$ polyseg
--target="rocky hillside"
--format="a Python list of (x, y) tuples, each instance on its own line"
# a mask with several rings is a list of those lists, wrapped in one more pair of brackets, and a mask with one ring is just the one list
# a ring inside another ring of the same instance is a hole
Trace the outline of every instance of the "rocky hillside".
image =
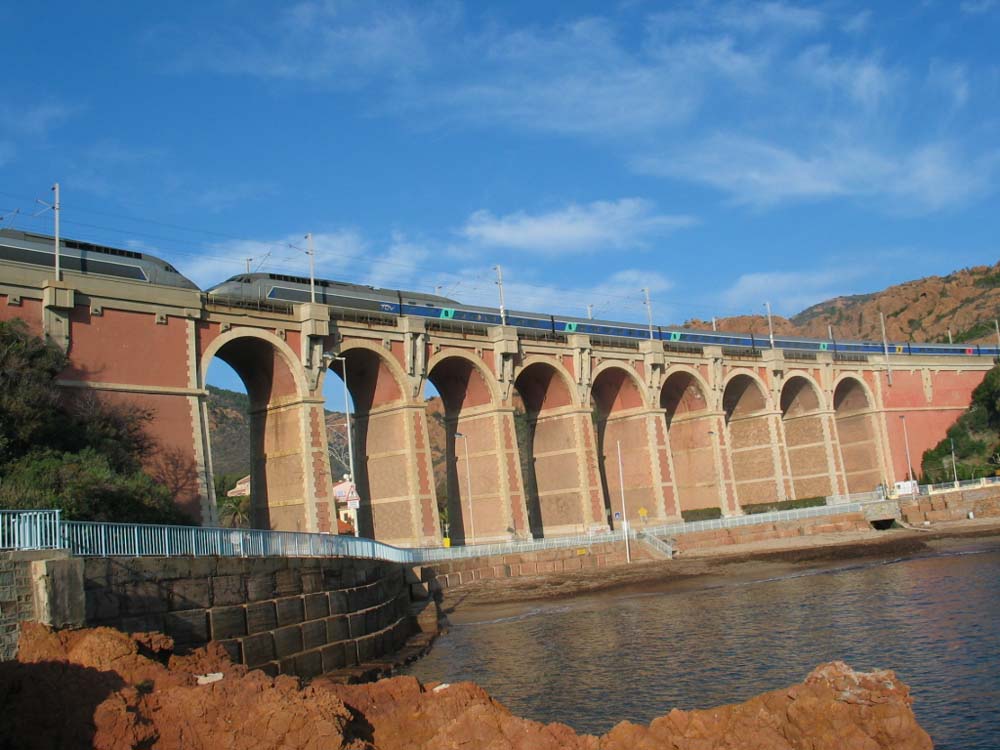
[[(903, 283), (875, 293), (838, 297), (812, 306), (789, 319), (774, 315), (773, 322), (776, 333), (826, 338), (831, 325), (836, 338), (877, 340), (881, 338), (879, 312), (885, 313), (887, 337), (894, 341), (947, 342), (950, 328), (954, 342), (994, 342), (993, 320), (1000, 315), (1000, 263), (993, 266), (979, 266), (955, 271), (946, 276), (933, 276)], [(719, 329), (767, 335), (767, 322), (763, 316), (735, 316), (717, 319)], [(685, 322), (686, 327), (711, 331), (711, 322), (696, 319)]]

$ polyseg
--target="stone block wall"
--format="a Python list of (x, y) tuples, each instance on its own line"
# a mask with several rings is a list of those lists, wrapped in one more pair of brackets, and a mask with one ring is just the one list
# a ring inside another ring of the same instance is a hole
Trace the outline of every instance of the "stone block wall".
[(14, 552), (1, 552), (0, 557), (0, 661), (12, 659), (16, 654), (20, 623), (34, 618), (34, 607), (30, 560), (26, 560), (22, 554)]
[(679, 554), (702, 548), (711, 548), (776, 539), (801, 537), (827, 533), (862, 531), (870, 531), (871, 527), (863, 512), (856, 512), (779, 522), (769, 522), (726, 529), (709, 530), (679, 535), (675, 538), (675, 549)]
[(899, 505), (903, 520), (909, 523), (921, 525), (926, 521), (931, 522), (966, 519), (971, 511), (976, 518), (1000, 516), (1000, 489), (995, 486), (986, 486), (936, 494), (911, 500), (905, 496), (900, 498)]
[(197, 647), (213, 639), (220, 642), (235, 661), (273, 674), (294, 674), (305, 678), (360, 664), (400, 649), (414, 632), (409, 591), (402, 565), (367, 560), (301, 558), (87, 558), (84, 567), (84, 590), (87, 626), (106, 625), (130, 632), (161, 631), (172, 637), (179, 647)]

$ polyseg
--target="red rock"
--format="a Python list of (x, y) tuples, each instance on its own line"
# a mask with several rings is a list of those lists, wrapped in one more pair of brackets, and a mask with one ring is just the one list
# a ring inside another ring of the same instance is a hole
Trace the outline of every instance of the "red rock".
[[(285, 676), (276, 678), (229, 663), (218, 644), (183, 657), (170, 654), (171, 641), (151, 633), (131, 636), (105, 628), (59, 632), (28, 623), (22, 631), (18, 662), (0, 663), (0, 743), (5, 748), (146, 748), (334, 750), (660, 750), (889, 750), (925, 750), (932, 747), (929, 736), (915, 722), (908, 688), (889, 670), (858, 674), (840, 661), (819, 666), (802, 684), (764, 694), (741, 704), (696, 711), (674, 710), (644, 726), (623, 721), (603, 737), (580, 735), (566, 725), (541, 723), (517, 717), (473, 683), (422, 685), (412, 677), (398, 677), (364, 685), (338, 685), (319, 677), (303, 689), (297, 679)], [(221, 671), (222, 679), (198, 686), (195, 674)]]

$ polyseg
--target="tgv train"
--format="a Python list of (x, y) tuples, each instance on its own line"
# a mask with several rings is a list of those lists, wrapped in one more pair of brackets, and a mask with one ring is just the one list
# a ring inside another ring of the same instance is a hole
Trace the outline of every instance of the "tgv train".
[[(336, 281), (316, 279), (315, 284), (316, 302), (349, 310), (376, 312), (395, 316), (404, 315), (480, 325), (506, 325), (537, 334), (585, 334), (595, 337), (642, 340), (651, 338), (677, 345), (699, 346), (718, 346), (756, 351), (771, 348), (770, 338), (747, 334), (680, 330), (618, 322), (514, 311), (501, 311), (494, 308), (466, 305), (449, 298), (416, 292), (384, 289)], [(237, 275), (208, 290), (208, 298), (237, 304), (255, 301), (298, 303), (310, 301), (310, 279), (302, 277), (264, 273)], [(782, 350), (855, 354), (882, 354), (885, 350), (881, 342), (823, 340), (775, 335), (774, 348)], [(918, 354), (974, 356), (998, 356), (999, 347), (968, 344), (889, 343), (890, 354)]]
[[(198, 286), (182, 275), (172, 266), (159, 258), (142, 252), (108, 247), (70, 239), (60, 239), (60, 265), (63, 270), (86, 274), (108, 276), (144, 283), (198, 290)], [(51, 268), (55, 266), (54, 237), (11, 229), (0, 229), (0, 260)]]

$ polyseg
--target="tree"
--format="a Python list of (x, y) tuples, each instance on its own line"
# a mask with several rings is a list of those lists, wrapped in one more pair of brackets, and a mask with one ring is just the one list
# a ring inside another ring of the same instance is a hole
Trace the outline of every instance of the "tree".
[(0, 508), (59, 508), (67, 519), (167, 523), (191, 522), (174, 504), (171, 491), (143, 471), (143, 464), (157, 456), (156, 446), (145, 429), (154, 415), (146, 410), (108, 404), (87, 391), (68, 394), (57, 385), (56, 378), (69, 364), (65, 354), (55, 345), (30, 333), (22, 320), (0, 323)]

